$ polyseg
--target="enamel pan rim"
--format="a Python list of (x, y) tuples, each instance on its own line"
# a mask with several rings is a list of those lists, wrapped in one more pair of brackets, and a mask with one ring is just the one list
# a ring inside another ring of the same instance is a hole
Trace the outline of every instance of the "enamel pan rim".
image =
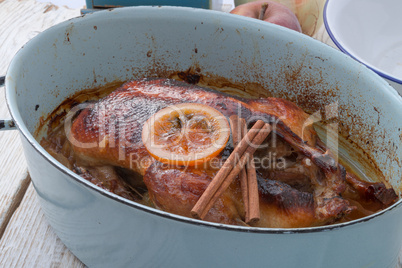
[[(213, 223), (185, 217), (162, 211), (139, 204), (121, 197), (115, 194), (109, 192), (85, 180), (58, 162), (48, 153), (40, 145), (35, 139), (22, 122), (17, 106), (16, 97), (15, 92), (11, 92), (12, 86), (6, 75), (5, 85), (6, 87), (6, 100), (11, 115), (18, 129), (23, 136), (35, 150), (39, 152), (44, 158), (60, 171), (71, 178), (75, 181), (115, 201), (139, 210), (176, 221), (184, 222), (190, 224), (202, 227), (215, 228), (228, 231), (267, 234), (286, 234), (309, 233), (321, 232), (335, 230), (370, 221), (396, 208), (402, 204), (402, 198), (394, 204), (387, 208), (369, 216), (352, 221), (330, 225), (314, 227), (294, 228), (267, 228), (247, 227)], [(181, 7), (130, 7), (118, 9), (150, 9), (154, 8), (163, 9), (180, 9), (184, 10), (189, 9), (200, 13), (207, 12), (213, 12), (215, 11)], [(89, 15), (84, 15), (61, 23), (52, 27), (53, 30), (59, 28), (63, 29), (68, 25), (84, 18)], [(257, 24), (262, 22), (248, 18), (242, 18)], [(393, 95), (390, 97), (396, 97), (395, 92), (389, 90), (388, 94)], [(275, 25), (268, 25), (264, 24), (264, 27), (280, 27)], [(111, 10), (95, 12), (100, 14), (104, 12), (109, 12)], [(219, 14), (222, 16), (234, 16), (229, 14)], [(88, 14), (91, 16), (99, 14)], [(304, 36), (301, 38), (308, 38), (310, 37)], [(292, 32), (292, 30), (284, 29)], [(12, 63), (9, 68), (11, 70)]]

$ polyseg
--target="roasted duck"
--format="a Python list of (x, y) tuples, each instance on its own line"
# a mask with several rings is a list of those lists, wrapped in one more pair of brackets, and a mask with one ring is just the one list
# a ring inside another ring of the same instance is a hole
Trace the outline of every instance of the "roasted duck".
[[(383, 183), (374, 183), (364, 182), (352, 174), (347, 173), (320, 141), (311, 125), (305, 125), (309, 116), (294, 104), (286, 100), (274, 98), (256, 99), (241, 99), (197, 86), (169, 79), (144, 79), (126, 83), (112, 93), (96, 102), (88, 102), (66, 121), (69, 125), (66, 135), (63, 139), (54, 134), (42, 140), (42, 145), (59, 160), (84, 178), (110, 191), (135, 201), (142, 202), (171, 213), (191, 217), (190, 211), (221, 167), (209, 165), (190, 167), (161, 164), (151, 156), (146, 149), (141, 139), (141, 132), (145, 121), (161, 109), (170, 105), (182, 103), (198, 103), (205, 104), (219, 111), (228, 118), (233, 114), (245, 119), (249, 126), (259, 119), (271, 124), (273, 130), (254, 155), (255, 159), (266, 161), (267, 165), (256, 165), (261, 216), (259, 221), (252, 225), (259, 227), (272, 227), (289, 228), (313, 226), (328, 224), (342, 220), (357, 209), (356, 202), (345, 197), (346, 195), (376, 203), (380, 209), (398, 199), (393, 189), (387, 189)], [(244, 224), (244, 209), (239, 182), (235, 180), (219, 198), (207, 215), (205, 220), (214, 222), (239, 225)], [(218, 157), (224, 161), (233, 150), (233, 143), (229, 142)]]

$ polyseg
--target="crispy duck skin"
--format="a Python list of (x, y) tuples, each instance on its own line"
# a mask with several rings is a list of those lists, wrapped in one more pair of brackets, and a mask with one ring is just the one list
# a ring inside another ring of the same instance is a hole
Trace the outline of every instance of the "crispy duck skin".
[[(260, 209), (261, 213), (260, 221), (256, 223), (256, 226), (261, 227), (268, 226), (272, 228), (289, 228), (310, 226), (314, 226), (320, 223), (315, 216), (315, 207), (313, 194), (306, 192), (299, 191), (291, 187), (287, 184), (279, 181), (259, 178)], [(275, 214), (275, 218), (271, 216)]]
[[(153, 158), (149, 155), (141, 141), (142, 126), (149, 117), (166, 106), (186, 102), (203, 103), (218, 110), (227, 117), (235, 114), (251, 123), (259, 118), (275, 126), (273, 132), (292, 147), (295, 153), (304, 155), (308, 161), (304, 164), (303, 179), (305, 174), (309, 174), (313, 193), (307, 193), (291, 187), (283, 182), (273, 182), (272, 178), (266, 180), (264, 184), (260, 181), (259, 187), (262, 218), (260, 222), (261, 227), (300, 227), (331, 223), (350, 212), (353, 208), (341, 195), (345, 188), (345, 171), (329, 154), (315, 148), (318, 137), (312, 127), (303, 125), (309, 116), (293, 103), (281, 99), (271, 98), (252, 100), (236, 98), (194, 85), (167, 79), (144, 79), (127, 83), (103, 99), (81, 111), (72, 123), (69, 139), (72, 143), (75, 154), (83, 161), (90, 163), (101, 163), (130, 169), (144, 176), (144, 181), (148, 189), (151, 199), (157, 207), (173, 213), (189, 216), (191, 208), (195, 203), (213, 177), (214, 171), (204, 171), (171, 167), (167, 168), (157, 164)], [(237, 192), (224, 194), (207, 216), (207, 220), (228, 223), (238, 222), (243, 216), (244, 210), (237, 194), (240, 190), (234, 184), (227, 190)], [(232, 150), (229, 143), (226, 152)], [(289, 202), (286, 197), (293, 201)]]
[[(149, 117), (161, 109), (167, 106), (184, 102), (190, 102), (206, 104), (218, 110), (226, 116), (235, 114), (246, 119), (253, 118), (253, 122), (262, 119), (268, 122), (274, 122), (278, 121), (278, 125), (285, 125), (286, 130), (297, 136), (304, 135), (303, 140), (314, 146), (316, 137), (316, 133), (310, 125), (303, 130), (300, 126), (309, 117), (300, 108), (288, 101), (275, 98), (269, 98), (262, 103), (258, 100), (239, 99), (211, 90), (170, 79), (144, 79), (142, 80), (129, 82), (95, 104), (88, 104), (87, 108), (82, 110), (72, 124), (69, 140), (73, 140), (74, 151), (88, 160), (105, 161), (105, 163), (111, 163), (134, 170), (144, 176), (147, 167), (154, 161), (142, 143), (141, 136), (142, 126)], [(264, 102), (267, 110), (263, 111)]]
[[(184, 216), (191, 217), (190, 211), (209, 184), (215, 171), (211, 169), (209, 170), (178, 167), (170, 167), (159, 162), (155, 161), (148, 169), (144, 177), (144, 181), (148, 188), (150, 197), (154, 202), (155, 206), (165, 211)], [(236, 200), (241, 200), (241, 194), (238, 185), (223, 193), (216, 202), (209, 212), (205, 220), (213, 222), (237, 225), (240, 218), (241, 211), (237, 210)]]

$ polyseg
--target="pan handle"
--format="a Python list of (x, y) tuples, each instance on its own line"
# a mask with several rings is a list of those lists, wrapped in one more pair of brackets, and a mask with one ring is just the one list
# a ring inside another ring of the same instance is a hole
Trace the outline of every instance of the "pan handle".
[[(5, 130), (11, 130), (16, 129), (16, 127), (14, 121), (12, 119), (8, 119), (4, 120), (0, 119), (0, 131)], [(5, 77), (6, 76), (0, 76), (0, 87), (4, 87)]]

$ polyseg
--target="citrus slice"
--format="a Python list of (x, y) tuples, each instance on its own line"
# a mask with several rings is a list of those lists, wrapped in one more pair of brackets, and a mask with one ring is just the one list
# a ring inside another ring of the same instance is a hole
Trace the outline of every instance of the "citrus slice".
[(225, 147), (228, 141), (230, 134), (230, 130), (228, 121), (225, 116), (215, 109), (207, 105), (195, 103), (183, 103), (167, 107), (157, 112), (146, 121), (143, 127), (142, 134), (142, 140), (149, 153), (157, 160), (163, 163), (176, 165), (193, 166), (207, 161), (218, 155)]

